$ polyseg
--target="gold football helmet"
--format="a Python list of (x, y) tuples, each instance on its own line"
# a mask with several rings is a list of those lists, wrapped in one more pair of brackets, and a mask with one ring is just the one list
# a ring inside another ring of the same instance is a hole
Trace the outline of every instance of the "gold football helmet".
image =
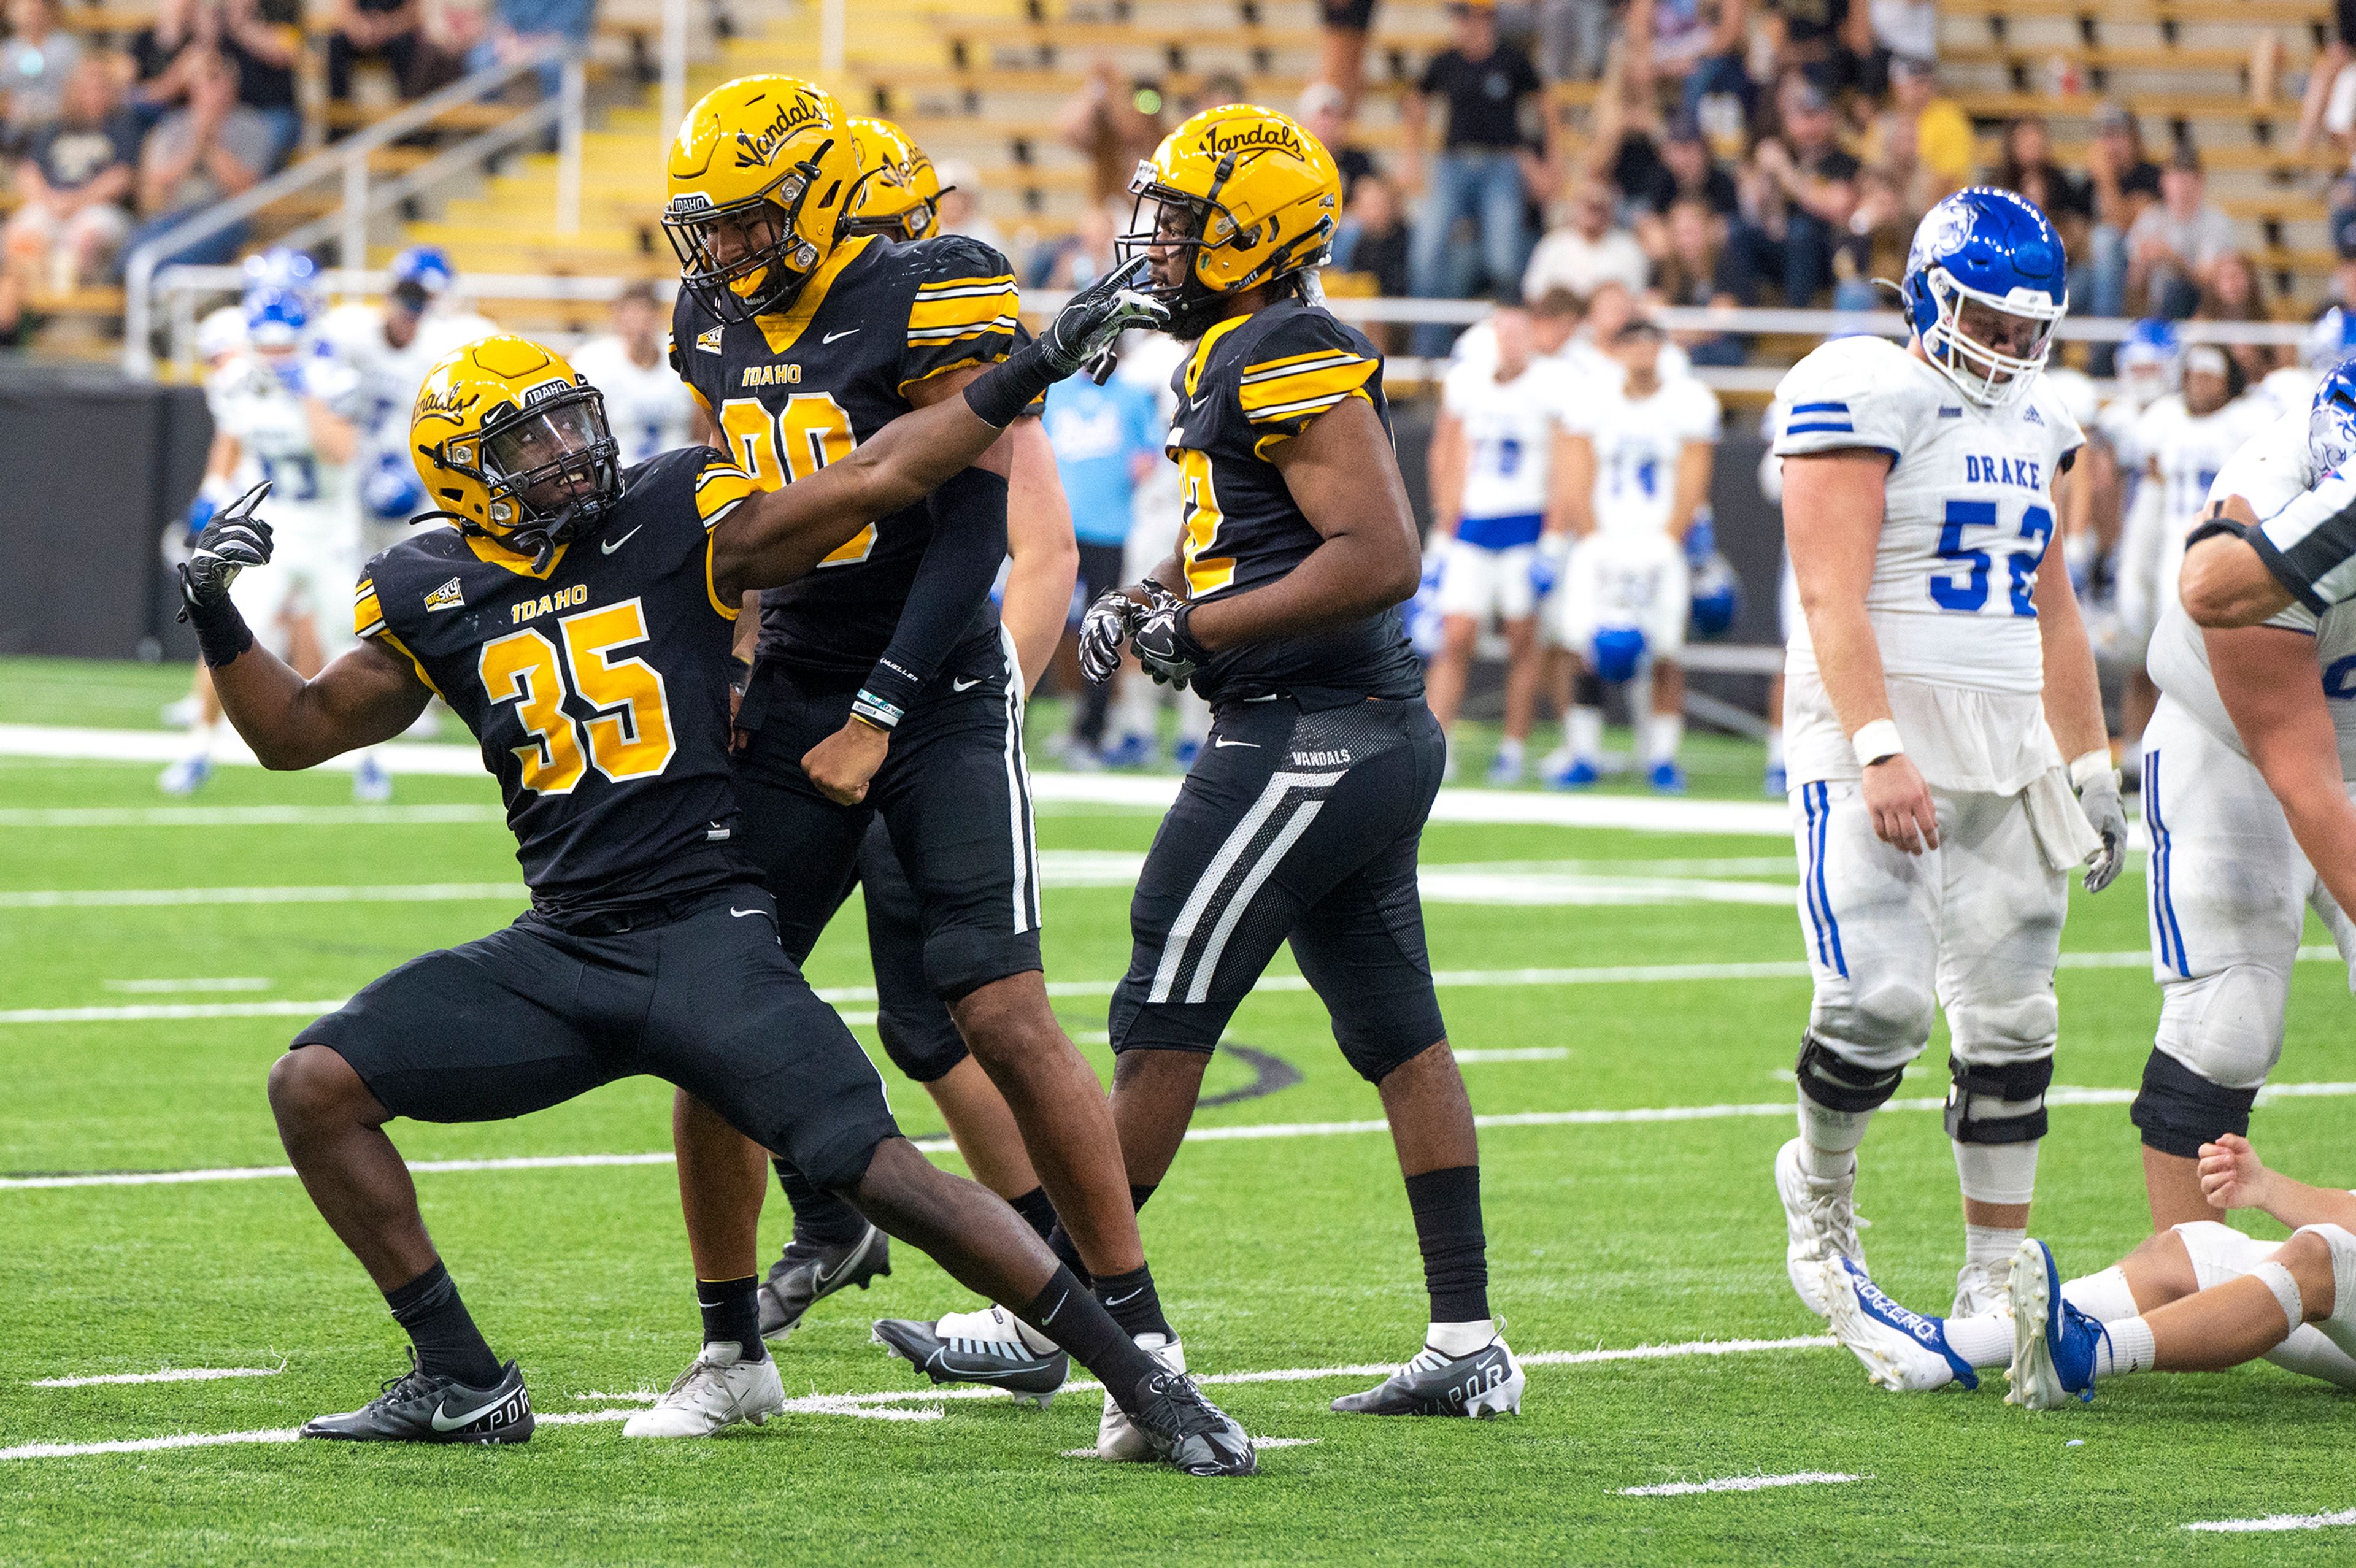
[(534, 570), (544, 570), (558, 547), (594, 529), (621, 497), (617, 445), (608, 430), (601, 394), (550, 348), (518, 336), (498, 335), (476, 340), (445, 356), (426, 374), (413, 406), (410, 436), (413, 460), (426, 492), (442, 505), (433, 516), (454, 517), (461, 529), (534, 559)]
[(757, 75), (733, 80), (705, 95), (684, 118), (670, 148), (663, 226), (681, 262), (680, 283), (723, 322), (739, 322), (784, 308), (833, 251), (843, 212), (859, 183), (861, 159), (846, 116), (831, 96), (811, 83), (782, 75)]
[(931, 160), (896, 124), (878, 117), (854, 117), (849, 123), (862, 165), (861, 181), (848, 203), (841, 223), (841, 238), (871, 233), (894, 241), (916, 241), (934, 237), (938, 231), (937, 203), (944, 190)]
[(1338, 166), (1315, 136), (1286, 114), (1257, 105), (1231, 103), (1201, 112), (1179, 125), (1139, 167), (1130, 187), (1135, 201), (1130, 230), (1118, 241), (1123, 261), (1145, 253), (1152, 262), (1152, 293), (1173, 311), (1169, 331), (1182, 337), (1197, 336), (1217, 319), (1217, 300), (1323, 264), (1339, 219), (1342, 192)]

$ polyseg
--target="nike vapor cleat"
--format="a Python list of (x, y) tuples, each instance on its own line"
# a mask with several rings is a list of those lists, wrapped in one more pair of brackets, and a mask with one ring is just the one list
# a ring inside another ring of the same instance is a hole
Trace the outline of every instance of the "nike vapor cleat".
[(2097, 1348), (2108, 1338), (2105, 1327), (2062, 1298), (2057, 1269), (2047, 1246), (2031, 1239), (2021, 1243), (2012, 1262), (2008, 1293), (2014, 1318), (2014, 1359), (2007, 1376), (2011, 1385), (2006, 1401), (2035, 1411), (2061, 1408), (2073, 1396), (2083, 1403), (2093, 1400)]
[[(1196, 1477), (1245, 1477), (1258, 1474), (1256, 1449), (1242, 1425), (1208, 1401), (1182, 1371), (1163, 1371), (1149, 1381), (1129, 1426), (1147, 1449), (1142, 1457), (1158, 1460)], [(1108, 1393), (1107, 1410), (1118, 1408)]]
[[(1101, 1459), (1120, 1462), (1141, 1462), (1159, 1457), (1148, 1435), (1140, 1429), (1108, 1390), (1099, 1424), (1098, 1453)], [(1181, 1341), (1151, 1333), (1137, 1336), (1136, 1343), (1172, 1373), (1183, 1376), (1185, 1371), (1185, 1360)]]
[(1687, 791), (1687, 776), (1681, 766), (1674, 761), (1664, 761), (1651, 765), (1647, 773), (1648, 785), (1655, 794), (1682, 795)]
[(183, 757), (167, 766), (158, 777), (158, 787), (166, 795), (182, 796), (193, 794), (209, 779), (213, 765), (209, 758), (198, 756)]
[(2010, 1260), (1994, 1263), (1967, 1264), (1958, 1271), (1955, 1292), (1948, 1317), (1954, 1318), (2008, 1312)]
[(766, 1339), (790, 1335), (811, 1307), (827, 1296), (854, 1285), (864, 1291), (873, 1278), (891, 1275), (888, 1237), (871, 1223), (860, 1239), (842, 1244), (790, 1242), (758, 1290), (759, 1331)]
[(1013, 1315), (995, 1304), (986, 1309), (950, 1315), (934, 1322), (895, 1319), (878, 1320), (873, 1327), (873, 1339), (919, 1369), (936, 1383), (965, 1382), (1002, 1388), (1017, 1399), (1032, 1401), (1044, 1410), (1069, 1377), (1069, 1355), (1057, 1347), (1043, 1353), (1031, 1347)]
[(1580, 790), (1593, 787), (1601, 779), (1600, 770), (1591, 760), (1573, 756), (1567, 763), (1551, 770), (1547, 775), (1547, 783), (1554, 788), (1565, 790)]
[(1819, 1317), (1828, 1316), (1822, 1264), (1842, 1257), (1866, 1269), (1853, 1203), (1855, 1168), (1844, 1178), (1822, 1181), (1808, 1174), (1802, 1162), (1803, 1141), (1795, 1136), (1779, 1149), (1774, 1168), (1776, 1188), (1787, 1219), (1787, 1274), (1802, 1302)]
[(516, 1361), (507, 1363), (497, 1384), (480, 1388), (420, 1371), (412, 1349), (411, 1371), (386, 1381), (380, 1395), (354, 1412), (316, 1417), (300, 1428), (300, 1437), (350, 1441), (445, 1443), (521, 1443), (530, 1438), (536, 1424), (528, 1392)]
[(391, 800), (392, 793), (391, 778), (380, 761), (372, 756), (363, 755), (356, 765), (353, 779), (354, 800), (365, 804), (380, 804)]
[(1502, 1413), (1517, 1413), (1527, 1379), (1501, 1337), (1469, 1355), (1451, 1357), (1428, 1347), (1374, 1390), (1333, 1399), (1330, 1407), (1337, 1413), (1384, 1415), (1421, 1415), (1487, 1418)]
[(1843, 1256), (1822, 1264), (1822, 1288), (1834, 1337), (1863, 1364), (1872, 1383), (1895, 1392), (1927, 1392), (1953, 1382), (1976, 1390), (1979, 1381), (1973, 1367), (1953, 1350), (1946, 1339), (1944, 1320), (1916, 1314), (1889, 1297), (1861, 1269)]
[(739, 1422), (759, 1425), (783, 1412), (784, 1398), (776, 1360), (765, 1355), (758, 1362), (744, 1362), (740, 1345), (733, 1341), (707, 1342), (691, 1363), (652, 1407), (629, 1416), (623, 1428), (625, 1437), (704, 1437)]

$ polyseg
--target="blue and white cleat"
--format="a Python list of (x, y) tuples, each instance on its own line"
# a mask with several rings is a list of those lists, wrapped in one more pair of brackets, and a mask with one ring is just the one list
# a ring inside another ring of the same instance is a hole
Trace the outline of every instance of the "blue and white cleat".
[(1155, 760), (1155, 750), (1151, 741), (1142, 735), (1132, 731), (1122, 735), (1101, 753), (1102, 766), (1113, 770), (1132, 770), (1151, 766)]
[(1946, 1339), (1944, 1319), (1916, 1314), (1890, 1298), (1856, 1264), (1837, 1255), (1824, 1265), (1821, 1287), (1834, 1337), (1858, 1359), (1876, 1385), (1895, 1392), (1928, 1392), (1954, 1382), (1972, 1391), (1979, 1385), (1976, 1371), (1953, 1350)]
[(1502, 748), (1493, 755), (1487, 769), (1486, 779), (1490, 786), (1502, 787), (1518, 786), (1523, 781), (1525, 769), (1523, 754), (1518, 749), (1507, 750)]
[(1678, 763), (1672, 760), (1654, 763), (1647, 772), (1647, 783), (1654, 793), (1667, 795), (1683, 795), (1687, 789), (1686, 773)]
[(2035, 1411), (2062, 1408), (2073, 1397), (2082, 1402), (2092, 1401), (2098, 1347), (2108, 1339), (2104, 1326), (2062, 1298), (2058, 1272), (2048, 1246), (2031, 1239), (2022, 1243), (2013, 1258), (2008, 1294), (2014, 1317), (2014, 1359), (2007, 1376), (2011, 1385), (2006, 1401)]
[(1779, 798), (1786, 797), (1789, 792), (1787, 770), (1784, 764), (1775, 763), (1768, 766), (1765, 770), (1762, 782), (1762, 793), (1769, 796)]
[(1567, 764), (1552, 770), (1547, 776), (1547, 783), (1554, 788), (1564, 790), (1580, 790), (1594, 787), (1601, 776), (1600, 771), (1592, 760), (1574, 756)]
[(1173, 749), (1173, 761), (1180, 771), (1189, 771), (1201, 753), (1205, 743), (1202, 738), (1185, 738), (1178, 741)]
[(356, 765), (353, 777), (353, 793), (355, 801), (365, 804), (381, 804), (391, 800), (392, 793), (391, 778), (382, 763), (374, 754), (363, 754)]
[(167, 766), (158, 777), (158, 787), (166, 795), (180, 796), (191, 795), (209, 780), (212, 771), (212, 764), (209, 757), (190, 756), (182, 758)]

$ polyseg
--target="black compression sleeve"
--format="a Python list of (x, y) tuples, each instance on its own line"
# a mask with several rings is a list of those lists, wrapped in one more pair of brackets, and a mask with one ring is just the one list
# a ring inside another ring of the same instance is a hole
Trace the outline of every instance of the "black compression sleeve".
[(1060, 377), (1048, 364), (1043, 344), (1035, 341), (1023, 346), (1006, 360), (992, 366), (967, 384), (963, 393), (971, 410), (987, 422), (1001, 429), (1011, 424)]
[(969, 466), (937, 488), (926, 501), (933, 530), (887, 649), (868, 676), (862, 696), (873, 695), (884, 709), (905, 711), (961, 640), (988, 596), (1007, 552), (1008, 484), (1004, 476)]

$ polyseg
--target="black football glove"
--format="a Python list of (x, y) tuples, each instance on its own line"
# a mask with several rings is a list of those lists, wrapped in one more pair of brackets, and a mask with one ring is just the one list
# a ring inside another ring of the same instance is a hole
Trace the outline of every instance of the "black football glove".
[(186, 622), (189, 608), (207, 609), (227, 603), (231, 584), (241, 570), (267, 564), (273, 556), (272, 527), (253, 514), (272, 487), (266, 479), (213, 515), (195, 538), (188, 559), (178, 567), (185, 603), (178, 619)]
[(1201, 667), (1209, 662), (1211, 656), (1194, 638), (1187, 627), (1194, 603), (1150, 579), (1142, 585), (1149, 597), (1136, 618), (1131, 634), (1131, 646), (1142, 667), (1158, 682), (1183, 689)]
[(1059, 377), (1070, 375), (1108, 352), (1124, 331), (1158, 328), (1168, 321), (1168, 307), (1134, 289), (1144, 277), (1147, 261), (1142, 256), (1112, 270), (1071, 297), (1038, 339), (1044, 357)]
[(1100, 685), (1111, 680), (1118, 670), (1121, 653), (1142, 613), (1142, 607), (1124, 589), (1115, 588), (1100, 595), (1086, 611), (1078, 635), (1078, 661), (1083, 675), (1090, 683)]

